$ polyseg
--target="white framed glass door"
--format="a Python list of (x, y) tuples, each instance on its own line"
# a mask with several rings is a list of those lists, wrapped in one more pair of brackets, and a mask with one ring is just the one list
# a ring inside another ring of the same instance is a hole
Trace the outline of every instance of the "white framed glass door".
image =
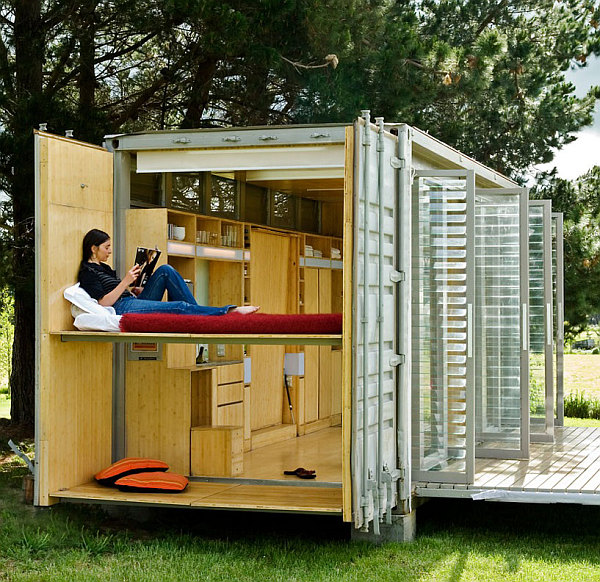
[(478, 350), (475, 365), (475, 424), (476, 456), (498, 458), (527, 458), (529, 450), (529, 381), (527, 333), (528, 273), (528, 194), (526, 188), (477, 189), (475, 199), (475, 342)]
[(412, 310), (412, 327), (413, 479), (434, 482), (471, 483), (474, 477), (474, 355), (473, 328), (474, 286), (474, 211), (475, 179), (473, 171), (458, 170), (416, 171), (413, 187)]
[(552, 213), (552, 256), (553, 290), (554, 336), (554, 374), (555, 406), (555, 426), (564, 426), (564, 269), (563, 246), (563, 213)]
[(529, 319), (530, 335), (530, 416), (531, 421), (530, 438), (531, 442), (552, 442), (554, 432), (554, 403), (553, 352), (554, 337), (553, 322), (551, 204), (548, 200), (529, 201), (529, 277), (530, 287), (529, 291), (530, 311)]

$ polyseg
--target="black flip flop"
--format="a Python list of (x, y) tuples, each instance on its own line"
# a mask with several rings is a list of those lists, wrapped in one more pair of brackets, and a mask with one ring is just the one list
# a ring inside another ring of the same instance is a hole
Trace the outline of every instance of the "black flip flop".
[(306, 472), (302, 472), (296, 473), (297, 477), (301, 478), (302, 479), (315, 479), (316, 477), (316, 472), (314, 471), (304, 471)]
[(304, 474), (304, 476), (300, 478), (312, 478), (310, 477), (305, 476), (308, 475), (312, 475), (316, 476), (314, 470), (309, 470), (302, 468), (304, 467), (300, 467), (294, 470), (287, 470), (283, 472), (286, 475), (294, 475), (299, 477)]

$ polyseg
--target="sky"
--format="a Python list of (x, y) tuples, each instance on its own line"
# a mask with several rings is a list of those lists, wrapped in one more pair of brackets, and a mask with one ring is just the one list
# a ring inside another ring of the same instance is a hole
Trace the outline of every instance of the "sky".
[[(572, 180), (583, 174), (595, 165), (600, 165), (600, 106), (597, 102), (594, 125), (584, 129), (577, 134), (577, 139), (556, 152), (554, 159), (551, 163), (538, 166), (539, 169), (550, 169), (556, 165), (560, 178)], [(600, 85), (600, 58), (590, 57), (588, 61), (588, 66), (582, 69), (567, 71), (566, 78), (576, 86), (576, 96), (583, 96), (592, 85)]]

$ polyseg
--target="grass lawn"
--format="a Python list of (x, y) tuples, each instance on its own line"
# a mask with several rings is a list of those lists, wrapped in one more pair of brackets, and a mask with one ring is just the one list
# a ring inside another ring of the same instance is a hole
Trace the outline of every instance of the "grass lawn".
[[(465, 582), (469, 581), (504, 582), (600, 581), (600, 506), (534, 505), (443, 500), (430, 501), (418, 509), (418, 535), (415, 543), (372, 545), (349, 542), (350, 526), (337, 518), (218, 511), (152, 509), (137, 515), (143, 522), (126, 516), (105, 513), (97, 506), (61, 504), (48, 509), (38, 509), (22, 504), (21, 482), (28, 469), (8, 450), (7, 439), (12, 437), (25, 450), (31, 449), (31, 441), (11, 434), (11, 427), (0, 424), (0, 580), (45, 582), (142, 581), (340, 581)], [(565, 358), (566, 372), (588, 387), (578, 389), (600, 397), (600, 356), (568, 354)], [(600, 426), (600, 420), (565, 419), (567, 425)], [(0, 398), (0, 417), (8, 401)], [(572, 384), (567, 376), (564, 388), (569, 392)]]
[(600, 355), (584, 354), (565, 354), (564, 359), (564, 383), (565, 395), (572, 393), (581, 392), (585, 393), (589, 397), (594, 397), (600, 399)]
[(600, 419), (595, 419), (587, 418), (585, 419), (564, 417), (564, 426), (595, 427), (600, 427)]
[(21, 478), (26, 472), (19, 460), (6, 453), (6, 438), (0, 444), (0, 580), (23, 581), (231, 581), (353, 581), (386, 580), (414, 582), (465, 581), (531, 582), (576, 580), (582, 582), (600, 579), (600, 541), (597, 525), (600, 520), (600, 507), (549, 506), (440, 500), (428, 502), (418, 510), (418, 537), (416, 543), (375, 546), (348, 541), (349, 527), (336, 518), (207, 511), (154, 509), (143, 523), (103, 513), (99, 507), (60, 504), (49, 509), (36, 509), (21, 502)]
[(10, 418), (10, 399), (7, 398), (5, 394), (0, 394), (0, 418)]

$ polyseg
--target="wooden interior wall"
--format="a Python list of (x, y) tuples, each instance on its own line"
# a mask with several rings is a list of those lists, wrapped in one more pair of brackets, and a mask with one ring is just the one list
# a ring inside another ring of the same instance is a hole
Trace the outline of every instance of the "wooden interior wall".
[(94, 473), (111, 462), (112, 344), (62, 343), (59, 337), (50, 336), (49, 332), (74, 329), (69, 303), (63, 298), (63, 290), (76, 282), (84, 234), (93, 227), (111, 233), (113, 224), (113, 183), (112, 154), (98, 147), (39, 132), (35, 137), (39, 163), (36, 192), (36, 242), (37, 267), (36, 280), (40, 318), (40, 334), (38, 346), (38, 374), (36, 402), (36, 460), (38, 467), (36, 486), (36, 504), (47, 505), (55, 502), (48, 494), (91, 480)]
[[(251, 283), (251, 303), (260, 306), (264, 313), (286, 313), (289, 302), (288, 296), (290, 292), (289, 269), (290, 258), (292, 249), (289, 236), (269, 232), (259, 229), (252, 229), (250, 243), (251, 253), (250, 271)], [(250, 420), (252, 431), (282, 423), (283, 389), (283, 372), (284, 346), (251, 346), (252, 372), (250, 398)]]
[[(213, 306), (223, 306), (228, 304), (239, 305), (243, 303), (243, 264), (238, 262), (218, 261), (209, 261), (209, 304)], [(241, 360), (243, 357), (243, 346), (239, 345), (224, 345), (224, 355), (220, 356), (216, 345), (209, 345), (209, 359), (212, 361), (226, 361)]]
[(130, 209), (126, 211), (126, 242), (125, 247), (126, 259), (125, 263), (128, 268), (132, 266), (134, 261), (137, 247), (142, 246), (148, 248), (158, 247), (162, 252), (158, 265), (167, 263), (167, 209), (160, 209)]
[(337, 202), (323, 201), (321, 207), (321, 234), (338, 237), (342, 237), (343, 233), (343, 224), (340, 218), (343, 214), (343, 201)]
[[(332, 350), (331, 346), (319, 346), (319, 418), (322, 419), (330, 417), (332, 413), (332, 398), (333, 394), (332, 379), (332, 360), (331, 356)], [(329, 269), (319, 269), (319, 313), (331, 313), (332, 301), (332, 271)]]
[[(305, 346), (304, 350), (305, 356), (304, 395), (304, 420), (306, 424), (318, 420), (319, 416), (319, 346)], [(305, 289), (304, 293), (304, 309), (305, 313), (319, 313), (319, 269), (315, 268), (304, 268)]]
[[(305, 422), (309, 423), (320, 419), (324, 419), (341, 412), (340, 372), (333, 367), (342, 365), (334, 355), (331, 346), (305, 346), (305, 377), (304, 390)], [(304, 268), (305, 290), (305, 313), (329, 313), (334, 312), (334, 303), (336, 308), (340, 308), (341, 298), (341, 272), (335, 270), (315, 268)]]
[(127, 361), (126, 402), (126, 456), (136, 456), (160, 459), (168, 463), (172, 471), (189, 475), (191, 412), (191, 379), (189, 370), (168, 369), (166, 360), (161, 361)]

